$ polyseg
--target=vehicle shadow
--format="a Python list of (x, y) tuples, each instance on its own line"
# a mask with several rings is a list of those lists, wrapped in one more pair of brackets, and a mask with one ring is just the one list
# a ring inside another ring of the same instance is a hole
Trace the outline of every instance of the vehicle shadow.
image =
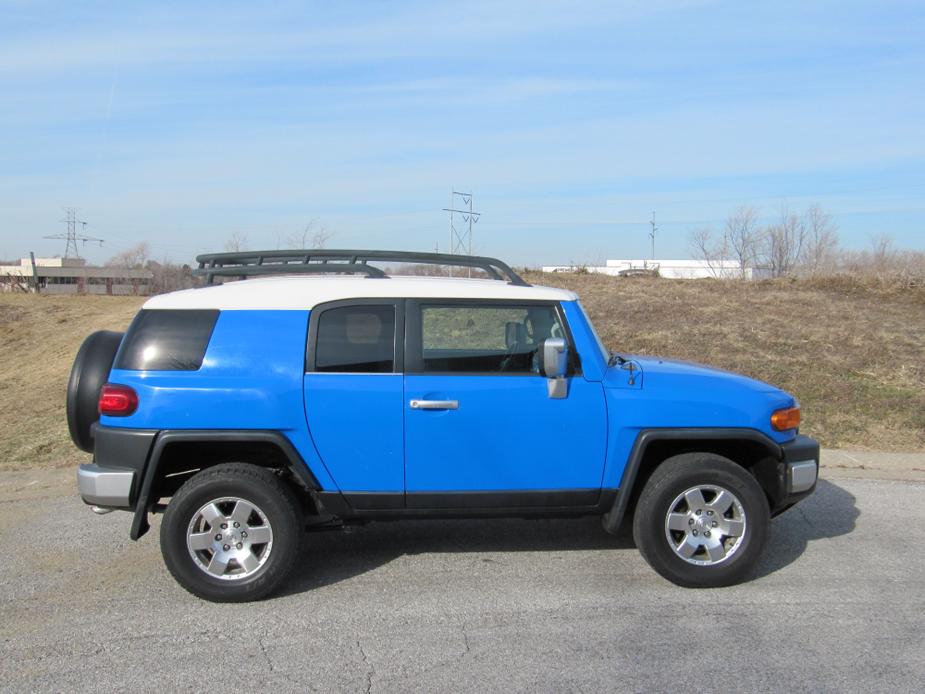
[(402, 556), (426, 553), (466, 553), (572, 551), (634, 549), (634, 543), (627, 532), (612, 536), (603, 531), (599, 516), (575, 519), (496, 519), (428, 520), (371, 523), (348, 531), (330, 531), (310, 533), (306, 539), (302, 555), (286, 584), (278, 594), (282, 596), (308, 591), (357, 576), (382, 566)]
[[(627, 521), (616, 536), (604, 532), (598, 517), (574, 519), (482, 519), (379, 522), (348, 529), (310, 533), (306, 538), (302, 555), (279, 596), (293, 595), (329, 585), (367, 573), (402, 556), (426, 553), (467, 553), (617, 550), (636, 550)], [(751, 579), (760, 578), (789, 565), (802, 555), (811, 541), (839, 536), (851, 533), (860, 514), (853, 495), (832, 482), (819, 480), (815, 493), (772, 522), (770, 539)]]
[(804, 553), (809, 543), (815, 540), (839, 537), (853, 532), (860, 514), (854, 495), (831, 481), (820, 479), (814, 493), (780, 516), (772, 520), (770, 537), (766, 548), (752, 578), (759, 578), (772, 573), (792, 563)]

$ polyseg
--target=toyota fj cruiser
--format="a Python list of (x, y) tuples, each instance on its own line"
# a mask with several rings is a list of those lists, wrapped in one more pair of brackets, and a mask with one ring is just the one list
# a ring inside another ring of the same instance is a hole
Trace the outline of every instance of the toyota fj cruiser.
[[(573, 292), (528, 284), (503, 262), (483, 257), (398, 252), (325, 250), (200, 255), (198, 272), (209, 286), (149, 298), (125, 333), (92, 333), (79, 350), (68, 385), (67, 408), (71, 437), (94, 461), (78, 466), (79, 495), (99, 513), (119, 508), (133, 513), (130, 537), (138, 540), (149, 528), (149, 514), (163, 512), (159, 541), (167, 568), (186, 590), (211, 601), (260, 599), (281, 585), (296, 559), (304, 530), (390, 519), (505, 516), (532, 517), (599, 515), (610, 533), (631, 517), (634, 540), (647, 562), (666, 579), (688, 588), (722, 586), (742, 580), (756, 563), (768, 535), (770, 519), (814, 491), (820, 447), (798, 431), (801, 410), (792, 396), (762, 382), (696, 364), (608, 352)], [(448, 276), (432, 276), (436, 266), (458, 268)]]

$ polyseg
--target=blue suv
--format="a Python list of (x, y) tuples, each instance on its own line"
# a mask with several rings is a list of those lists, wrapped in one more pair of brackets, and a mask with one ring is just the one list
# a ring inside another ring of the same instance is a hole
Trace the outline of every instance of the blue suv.
[(164, 513), (159, 534), (165, 564), (183, 588), (210, 601), (259, 599), (279, 587), (294, 564), (305, 531), (399, 518), (599, 516), (611, 534), (630, 518), (637, 547), (656, 572), (682, 587), (716, 587), (741, 581), (755, 564), (767, 539), (770, 519), (814, 491), (819, 464), (819, 444), (798, 432), (801, 410), (792, 396), (768, 384), (708, 367), (665, 359), (610, 353), (599, 338), (574, 292), (530, 285), (500, 260), (472, 256), (376, 251), (323, 250), (212, 254), (197, 258), (207, 286), (152, 297), (123, 334), (103, 331), (89, 335), (77, 355), (68, 386), (68, 423), (74, 443), (94, 457), (78, 469), (79, 495), (100, 514), (116, 509), (132, 512), (131, 539), (147, 533), (150, 513)]

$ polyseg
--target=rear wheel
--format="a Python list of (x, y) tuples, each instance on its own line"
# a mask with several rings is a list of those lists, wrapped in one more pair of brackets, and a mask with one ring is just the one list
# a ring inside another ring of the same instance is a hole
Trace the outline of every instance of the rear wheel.
[(166, 565), (176, 580), (191, 593), (208, 600), (220, 602), (240, 602), (260, 599), (274, 590), (285, 580), (297, 556), (301, 538), (299, 505), (291, 489), (270, 470), (246, 464), (224, 464), (200, 472), (183, 485), (168, 505), (161, 528), (161, 548)]
[(633, 526), (634, 539), (644, 558), (659, 574), (678, 585), (689, 587), (716, 587), (740, 582), (754, 566), (765, 545), (769, 528), (769, 509), (767, 500), (759, 484), (744, 468), (723, 457), (704, 453), (690, 453), (669, 458), (657, 468), (647, 482), (638, 501)]

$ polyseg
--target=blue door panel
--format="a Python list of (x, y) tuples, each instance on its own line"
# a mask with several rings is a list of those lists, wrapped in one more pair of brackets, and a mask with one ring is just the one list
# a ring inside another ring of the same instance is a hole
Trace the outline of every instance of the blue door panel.
[[(549, 399), (546, 378), (540, 376), (466, 375), (422, 375), (408, 374), (405, 378), (404, 400), (406, 489), (409, 493), (421, 491), (452, 491), (588, 489), (601, 487), (607, 439), (606, 407), (601, 384), (588, 382), (579, 376), (571, 378), (568, 397), (564, 399)], [(458, 410), (412, 410), (408, 403), (412, 400), (458, 400)]]
[(305, 415), (315, 447), (341, 491), (403, 492), (404, 488), (402, 382), (401, 374), (331, 373), (309, 373), (304, 376)]

